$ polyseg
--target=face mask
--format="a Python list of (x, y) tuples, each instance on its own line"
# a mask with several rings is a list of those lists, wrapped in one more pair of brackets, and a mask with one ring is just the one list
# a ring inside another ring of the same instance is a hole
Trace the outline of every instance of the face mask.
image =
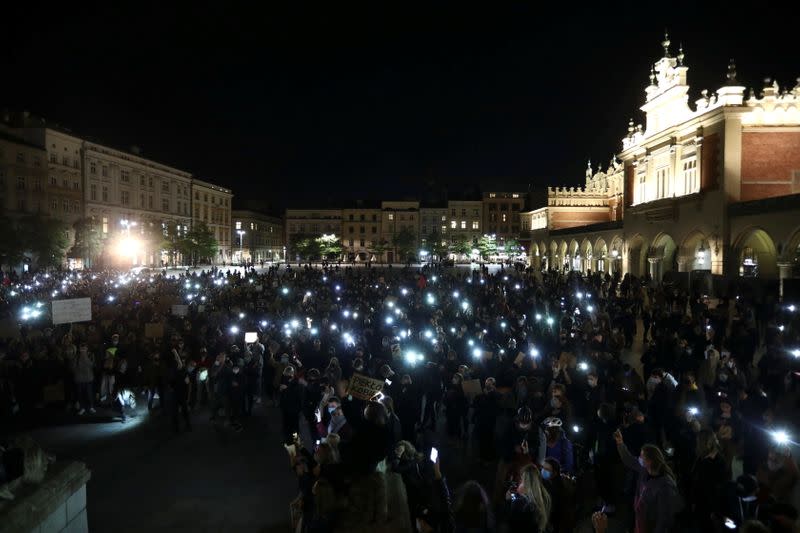
[(644, 459), (640, 456), (638, 459), (638, 462), (641, 467), (646, 468)]
[(233, 373), (236, 374), (238, 374), (240, 370), (239, 367), (234, 367), (233, 369)]
[(656, 386), (661, 383), (661, 380), (658, 378), (652, 377), (648, 379), (648, 385), (653, 386), (653, 387)]
[(597, 381), (595, 380), (588, 380), (588, 385), (593, 388), (597, 386)]
[(336, 410), (338, 408), (329, 406), (327, 409), (329, 413), (329, 414), (333, 414)]
[(544, 480), (548, 480), (551, 479), (552, 475), (552, 473), (548, 470), (542, 470), (541, 473), (542, 477)]
[(551, 398), (550, 402), (550, 406), (553, 408), (557, 408), (560, 407), (558, 400), (555, 398)]

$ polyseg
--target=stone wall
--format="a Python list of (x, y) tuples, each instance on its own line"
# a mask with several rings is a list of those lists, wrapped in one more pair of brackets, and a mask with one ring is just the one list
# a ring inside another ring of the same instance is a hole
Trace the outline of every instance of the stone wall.
[(86, 485), (91, 475), (85, 464), (78, 462), (56, 462), (50, 466), (43, 482), (37, 485), (24, 484), (15, 490), (15, 500), (0, 502), (0, 533), (19, 533), (23, 532), (42, 533), (88, 533)]

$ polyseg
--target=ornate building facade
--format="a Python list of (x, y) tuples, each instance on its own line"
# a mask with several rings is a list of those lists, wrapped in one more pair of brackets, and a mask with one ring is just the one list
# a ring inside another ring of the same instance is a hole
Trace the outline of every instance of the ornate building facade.
[(584, 188), (549, 188), (547, 206), (524, 213), (524, 226), (530, 231), (530, 257), (534, 267), (628, 273), (638, 276), (649, 275), (658, 280), (698, 271), (731, 278), (736, 276), (785, 279), (797, 265), (800, 242), (800, 84), (781, 88), (776, 80), (766, 79), (760, 91), (747, 90), (738, 80), (735, 63), (729, 65), (725, 84), (713, 92), (702, 90), (700, 98), (690, 105), (685, 56), (681, 48), (673, 57), (669, 39), (665, 37), (662, 56), (653, 66), (641, 109), (646, 115), (645, 126), (629, 121), (627, 134), (622, 140), (622, 149), (605, 169), (588, 169)]

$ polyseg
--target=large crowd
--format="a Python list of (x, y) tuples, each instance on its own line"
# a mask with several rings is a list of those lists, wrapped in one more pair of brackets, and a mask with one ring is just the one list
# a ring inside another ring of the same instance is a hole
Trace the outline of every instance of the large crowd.
[[(533, 271), (519, 266), (504, 268), (355, 268), (335, 266), (285, 265), (264, 269), (183, 271), (4, 273), (0, 290), (0, 320), (22, 326), (0, 342), (0, 416), (5, 420), (32, 418), (53, 401), (82, 418), (103, 409), (122, 420), (144, 408), (168, 412), (175, 431), (192, 430), (192, 419), (203, 415), (233, 431), (245, 431), (254, 409), (277, 409), (282, 422), (282, 439), (299, 482), (293, 508), (297, 531), (563, 532), (581, 529), (646, 533), (677, 531), (795, 531), (798, 523), (798, 467), (795, 460), (794, 423), (800, 380), (800, 309), (747, 286), (733, 284), (718, 299), (630, 276)], [(50, 299), (91, 297), (92, 321), (52, 326), (48, 314)]]

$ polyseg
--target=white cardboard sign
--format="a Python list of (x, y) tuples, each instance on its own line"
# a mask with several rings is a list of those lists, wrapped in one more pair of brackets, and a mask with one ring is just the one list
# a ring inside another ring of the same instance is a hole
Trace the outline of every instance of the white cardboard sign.
[(92, 321), (91, 304), (91, 298), (76, 298), (74, 299), (54, 300), (51, 302), (52, 316), (52, 321), (54, 325), (68, 323)]

